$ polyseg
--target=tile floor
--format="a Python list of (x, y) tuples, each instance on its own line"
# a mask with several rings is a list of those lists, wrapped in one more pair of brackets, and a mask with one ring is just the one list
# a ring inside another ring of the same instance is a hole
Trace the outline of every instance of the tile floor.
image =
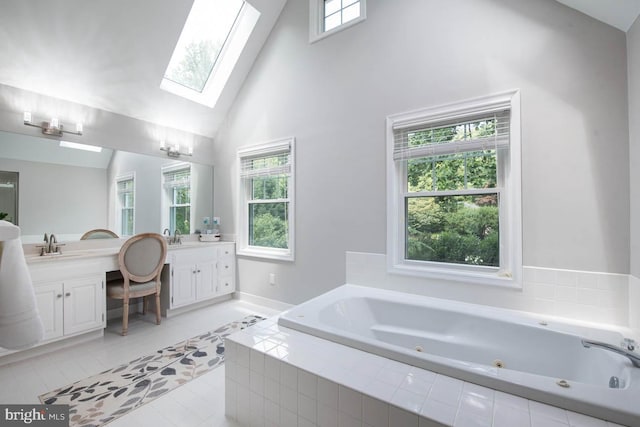
[[(278, 313), (274, 310), (237, 300), (231, 300), (169, 318), (163, 318), (160, 326), (155, 325), (153, 314), (135, 316), (130, 321), (129, 331), (126, 337), (120, 336), (121, 324), (118, 320), (109, 321), (103, 337), (70, 348), (58, 350), (44, 355), (0, 367), (0, 403), (7, 404), (39, 403), (38, 395), (132, 360), (141, 355), (150, 354), (159, 349), (239, 319), (247, 315), (256, 314), (267, 317)], [(238, 426), (226, 418), (224, 412), (224, 389), (225, 369), (223, 365), (109, 424), (110, 427), (138, 426), (173, 427), (207, 427)]]

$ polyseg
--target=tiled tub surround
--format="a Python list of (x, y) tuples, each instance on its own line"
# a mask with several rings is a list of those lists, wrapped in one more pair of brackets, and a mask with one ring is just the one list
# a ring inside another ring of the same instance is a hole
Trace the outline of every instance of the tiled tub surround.
[(515, 289), (440, 280), (432, 280), (387, 273), (387, 257), (383, 254), (352, 252), (346, 252), (346, 283), (387, 289), (479, 304), (556, 316), (578, 320), (624, 326), (629, 326), (631, 311), (639, 311), (636, 315), (640, 320), (640, 300), (630, 305), (629, 292), (630, 275), (534, 267), (524, 266), (522, 289)]
[[(280, 315), (278, 323), (283, 326), (398, 361), (512, 394), (622, 423), (640, 423), (637, 399), (640, 394), (640, 369), (633, 367), (628, 359), (612, 352), (599, 349), (585, 348), (582, 343), (583, 338), (620, 346), (630, 332), (593, 327), (552, 317), (497, 308), (348, 284), (341, 286), (297, 306)], [(622, 385), (617, 389), (609, 388), (610, 380), (614, 375)], [(562, 379), (570, 386), (562, 387), (558, 383)]]
[(417, 427), (440, 426), (470, 427), (474, 426), (511, 427), (612, 427), (616, 424), (476, 385), (388, 359), (280, 326), (275, 316), (226, 339), (225, 374), (226, 414), (244, 426), (287, 427), (293, 426), (344, 427)]

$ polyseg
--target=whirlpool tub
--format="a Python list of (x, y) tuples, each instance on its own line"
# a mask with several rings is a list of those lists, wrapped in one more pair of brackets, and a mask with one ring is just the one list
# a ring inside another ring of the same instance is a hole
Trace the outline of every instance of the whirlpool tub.
[[(629, 351), (621, 332), (548, 319), (539, 315), (352, 285), (344, 285), (287, 311), (278, 318), (280, 325), (388, 358), (470, 382), (596, 417), (631, 426), (640, 426), (640, 368), (634, 367), (630, 358), (609, 349), (599, 348), (598, 342)], [(598, 343), (586, 348), (590, 340)]]

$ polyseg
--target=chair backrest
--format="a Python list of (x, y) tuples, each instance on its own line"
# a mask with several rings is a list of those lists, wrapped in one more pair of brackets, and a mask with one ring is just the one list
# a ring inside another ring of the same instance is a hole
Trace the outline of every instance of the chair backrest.
[(81, 236), (80, 240), (96, 239), (117, 238), (120, 237), (115, 233), (110, 230), (106, 229), (96, 229), (88, 231)]
[(118, 258), (120, 269), (123, 276), (134, 282), (147, 282), (158, 277), (166, 260), (167, 248), (167, 243), (164, 237), (156, 233), (143, 233), (134, 236), (127, 240), (123, 245), (120, 250)]

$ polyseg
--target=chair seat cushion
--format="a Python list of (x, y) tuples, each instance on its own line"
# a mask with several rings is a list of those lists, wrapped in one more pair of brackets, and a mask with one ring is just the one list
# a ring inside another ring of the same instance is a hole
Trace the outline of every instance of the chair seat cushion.
[[(154, 294), (156, 290), (156, 285), (157, 285), (155, 281), (151, 281), (143, 283), (130, 282), (129, 290), (130, 294), (140, 294), (145, 295)], [(108, 297), (122, 299), (124, 295), (124, 280), (116, 280), (107, 282), (107, 287), (106, 292)]]

